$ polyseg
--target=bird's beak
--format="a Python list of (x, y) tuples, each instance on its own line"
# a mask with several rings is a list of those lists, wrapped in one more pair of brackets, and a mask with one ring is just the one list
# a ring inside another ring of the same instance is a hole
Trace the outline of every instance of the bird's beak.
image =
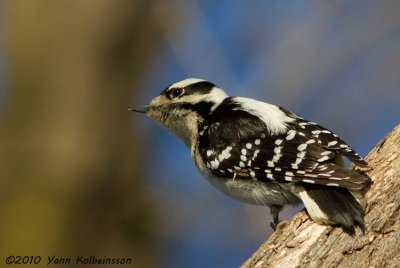
[(164, 96), (159, 96), (154, 99), (147, 105), (143, 107), (139, 108), (132, 108), (127, 110), (140, 113), (144, 113), (150, 116), (149, 113), (153, 113), (156, 109), (165, 104), (168, 103), (168, 99)]
[(130, 111), (141, 113), (147, 113), (150, 109), (150, 107), (149, 106), (145, 106), (141, 108), (133, 108), (127, 109)]

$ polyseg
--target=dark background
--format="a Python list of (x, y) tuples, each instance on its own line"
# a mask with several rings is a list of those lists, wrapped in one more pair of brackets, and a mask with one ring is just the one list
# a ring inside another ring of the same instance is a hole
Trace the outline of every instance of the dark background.
[[(363, 156), (400, 121), (400, 3), (396, 1), (223, 1), (65, 0), (0, 0), (0, 242), (1, 262), (9, 255), (55, 255), (67, 257), (90, 255), (113, 257), (132, 257), (136, 267), (237, 267), (271, 234), (268, 209), (242, 204), (221, 194), (201, 178), (191, 161), (188, 149), (159, 126), (140, 115), (127, 112), (128, 107), (144, 105), (171, 83), (187, 77), (203, 78), (218, 84), (230, 94), (251, 97), (283, 106), (336, 132)], [(302, 207), (284, 210), (283, 218), (288, 218)]]

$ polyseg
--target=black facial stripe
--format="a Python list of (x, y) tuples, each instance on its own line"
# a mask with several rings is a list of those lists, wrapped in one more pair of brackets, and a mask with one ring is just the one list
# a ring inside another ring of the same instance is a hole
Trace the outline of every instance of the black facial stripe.
[[(216, 86), (212, 83), (207, 81), (202, 81), (187, 86), (183, 89), (185, 89), (185, 95), (200, 94), (198, 95), (208, 94), (212, 89), (212, 88)], [(167, 94), (177, 88), (174, 87), (172, 88), (168, 88), (162, 92), (165, 94)]]
[(211, 107), (215, 104), (211, 102), (201, 101), (201, 102), (194, 104), (188, 103), (184, 103), (180, 104), (182, 108), (194, 111), (198, 113), (200, 115), (205, 119), (207, 120), (210, 114), (211, 110)]
[[(204, 95), (210, 93), (210, 92), (214, 86), (216, 85), (208, 81), (201, 81), (184, 87), (184, 93), (181, 97), (189, 95)], [(170, 99), (170, 93), (174, 90), (180, 88), (174, 87), (168, 87), (162, 91), (160, 95), (164, 95)]]
[(185, 87), (185, 95), (191, 95), (195, 94), (202, 95), (210, 93), (210, 92), (215, 85), (213, 83), (206, 81), (202, 81), (195, 83)]

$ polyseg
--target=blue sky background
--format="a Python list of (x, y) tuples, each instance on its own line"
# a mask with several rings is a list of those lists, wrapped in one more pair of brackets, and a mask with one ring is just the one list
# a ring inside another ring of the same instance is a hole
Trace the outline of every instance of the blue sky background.
[[(142, 96), (132, 101), (135, 107), (145, 104), (171, 83), (187, 77), (200, 77), (216, 83), (230, 94), (251, 97), (282, 106), (322, 125), (337, 133), (362, 155), (366, 155), (399, 121), (400, 109), (400, 28), (399, 5), (394, 1), (225, 1), (177, 1), (159, 4), (153, 10), (165, 32), (164, 43), (145, 73), (140, 84), (133, 86), (143, 88)], [(140, 125), (143, 142), (149, 146), (143, 157), (143, 163), (147, 163), (145, 175), (152, 198), (158, 205), (159, 231), (163, 241), (163, 247), (168, 253), (168, 264), (173, 267), (237, 267), (271, 234), (269, 209), (242, 204), (223, 195), (208, 184), (198, 173), (191, 161), (189, 150), (180, 142), (160, 127), (146, 118), (137, 116), (132, 123)], [(287, 218), (302, 207), (286, 210), (282, 217)], [(172, 9), (179, 17), (167, 17)], [(173, 30), (176, 24), (181, 26)]]

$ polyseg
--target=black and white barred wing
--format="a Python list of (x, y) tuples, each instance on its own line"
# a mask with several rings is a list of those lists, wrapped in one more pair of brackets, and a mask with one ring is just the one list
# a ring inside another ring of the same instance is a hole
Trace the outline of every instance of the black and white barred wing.
[(364, 159), (360, 157), (358, 153), (356, 152), (347, 144), (335, 134), (329, 130), (320, 126), (316, 123), (307, 121), (303, 119), (297, 125), (289, 124), (289, 128), (291, 128), (288, 133), (290, 136), (288, 137), (295, 138), (297, 134), (299, 136), (303, 136), (309, 139), (317, 142), (317, 144), (323, 148), (346, 157), (351, 161), (358, 166), (363, 167), (368, 167), (367, 163)]
[[(271, 136), (268, 129), (263, 122), (257, 122), (258, 119), (254, 118), (252, 128), (247, 131), (243, 130), (237, 139), (232, 139), (232, 131), (240, 126), (240, 119), (231, 118), (229, 124), (231, 132), (226, 132), (229, 137), (223, 137), (219, 128), (224, 128), (224, 121), (219, 122), (217, 126), (210, 127), (202, 139), (208, 139), (208, 143), (219, 144), (203, 150), (203, 159), (214, 175), (224, 177), (231, 176), (236, 179), (248, 179), (264, 181), (273, 180), (289, 182), (300, 182), (332, 186), (337, 186), (352, 189), (362, 189), (369, 180), (368, 176), (346, 168), (335, 163), (336, 157), (343, 154), (358, 165), (367, 166), (366, 162), (361, 158), (345, 143), (333, 133), (313, 123), (305, 121), (295, 126), (289, 124), (286, 132)], [(236, 121), (238, 125), (234, 126)]]

